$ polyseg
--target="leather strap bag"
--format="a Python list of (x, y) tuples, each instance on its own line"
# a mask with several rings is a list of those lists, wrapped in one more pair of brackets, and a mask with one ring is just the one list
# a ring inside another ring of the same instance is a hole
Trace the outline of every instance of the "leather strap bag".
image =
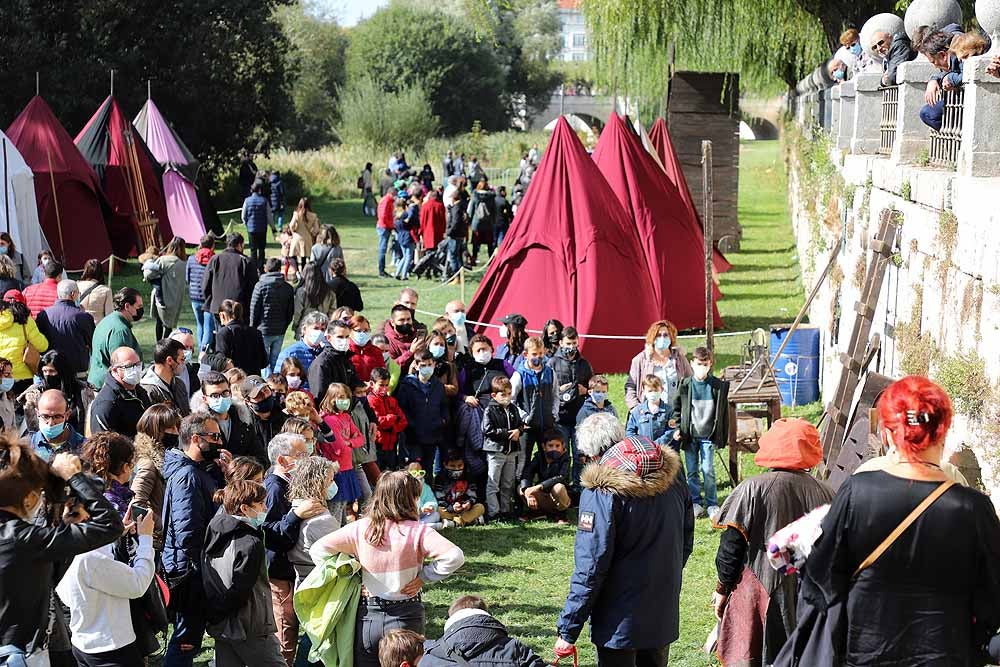
[(37, 349), (29, 342), (26, 330), (26, 325), (22, 325), (22, 329), (25, 342), (25, 346), (22, 358), (23, 363), (32, 371), (33, 375), (37, 375), (39, 370), (40, 355)]

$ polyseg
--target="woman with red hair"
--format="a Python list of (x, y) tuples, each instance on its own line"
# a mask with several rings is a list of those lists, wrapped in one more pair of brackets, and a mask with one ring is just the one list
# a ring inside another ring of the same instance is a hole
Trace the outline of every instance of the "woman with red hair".
[[(942, 388), (924, 377), (909, 376), (889, 386), (879, 402), (882, 438), (899, 453), (898, 461), (881, 470), (859, 473), (843, 482), (822, 525), (822, 533), (808, 558), (801, 597), (822, 610), (838, 601), (846, 605), (846, 632), (832, 641), (840, 659), (829, 664), (958, 665), (984, 664), (981, 650), (1000, 625), (1000, 524), (991, 501), (980, 492), (953, 483), (941, 469), (944, 442), (953, 417), (951, 401)], [(898, 534), (880, 554), (880, 549), (898, 529)], [(904, 520), (915, 514), (912, 524)]]

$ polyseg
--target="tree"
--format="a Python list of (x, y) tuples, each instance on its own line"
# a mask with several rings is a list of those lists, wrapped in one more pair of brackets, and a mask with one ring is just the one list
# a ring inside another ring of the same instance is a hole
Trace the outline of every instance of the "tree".
[(422, 88), (430, 99), (433, 113), (440, 118), (442, 129), (450, 134), (465, 131), (478, 118), (487, 129), (504, 129), (508, 128), (511, 108), (506, 82), (491, 45), (487, 41), (476, 39), (474, 28), (449, 14), (420, 9), (404, 4), (395, 3), (379, 11), (351, 31), (347, 59), (347, 77), (349, 86), (370, 76), (385, 92), (397, 92), (407, 86)]
[(295, 115), (284, 124), (283, 140), (287, 146), (298, 149), (314, 148), (330, 142), (333, 138), (333, 127), (337, 112), (337, 89), (345, 84), (345, 56), (348, 43), (347, 35), (332, 17), (322, 16), (310, 2), (298, 2), (290, 6), (277, 8), (276, 16), (291, 47), (286, 52), (286, 69), (294, 76), (289, 86)]
[(426, 142), (437, 135), (439, 131), (438, 118), (431, 113), (431, 103), (424, 89), (416, 86), (405, 86), (394, 92), (386, 92), (382, 86), (369, 77), (353, 80), (348, 89), (338, 92), (342, 103), (341, 121), (338, 131), (345, 142), (362, 145), (372, 149), (389, 147), (393, 150), (403, 148), (421, 152)]
[(80, 130), (109, 92), (109, 70), (115, 69), (115, 93), (127, 114), (137, 112), (146, 96), (146, 81), (151, 79), (153, 96), (193, 152), (201, 159), (209, 176), (216, 176), (222, 169), (236, 164), (239, 149), (245, 146), (266, 150), (277, 137), (279, 127), (291, 110), (286, 82), (286, 63), (280, 56), (289, 46), (272, 12), (283, 0), (174, 0), (169, 3), (128, 2), (124, 0), (11, 0), (0, 4), (4, 35), (0, 49), (0, 116), (9, 123), (35, 93), (34, 72), (39, 72), (41, 92), (72, 136)]

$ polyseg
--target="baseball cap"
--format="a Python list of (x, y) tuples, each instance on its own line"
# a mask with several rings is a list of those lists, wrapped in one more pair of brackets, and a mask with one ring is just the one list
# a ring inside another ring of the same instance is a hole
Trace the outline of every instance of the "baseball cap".
[(514, 325), (523, 328), (527, 326), (527, 321), (525, 317), (517, 313), (507, 314), (504, 318), (500, 319), (502, 323), (508, 325)]
[(250, 375), (241, 383), (241, 392), (246, 398), (255, 399), (262, 390), (269, 387), (264, 379), (257, 375)]

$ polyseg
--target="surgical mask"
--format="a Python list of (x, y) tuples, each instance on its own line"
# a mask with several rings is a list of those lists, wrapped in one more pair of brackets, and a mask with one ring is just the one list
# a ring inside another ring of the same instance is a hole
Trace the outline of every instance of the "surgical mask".
[(11, 391), (13, 387), (15, 380), (12, 378), (3, 378), (0, 382), (0, 392), (5, 393)]
[(39, 422), (39, 431), (46, 440), (50, 441), (61, 436), (65, 429), (66, 425), (65, 421), (57, 424), (43, 426), (41, 422)]
[(306, 332), (305, 339), (307, 344), (312, 347), (319, 345), (325, 335), (325, 331), (314, 329), (312, 329)]
[(248, 401), (249, 406), (254, 412), (259, 414), (264, 413), (270, 413), (275, 408), (275, 398), (273, 394), (267, 398), (257, 403), (250, 401)]
[(315, 451), (316, 447), (316, 440), (305, 440), (305, 444), (307, 455), (313, 455)]
[(697, 380), (702, 381), (706, 379), (710, 372), (710, 368), (705, 367), (700, 365), (696, 365), (692, 368), (694, 376)]
[(299, 388), (301, 386), (302, 382), (301, 376), (297, 375), (286, 375), (285, 378), (288, 386), (290, 390), (294, 390)]
[(438, 345), (430, 345), (428, 348), (434, 358), (438, 359), (444, 356), (446, 350), (444, 346)]
[(571, 358), (575, 355), (577, 351), (577, 347), (570, 347), (564, 346), (559, 348), (564, 357)]
[(850, 47), (850, 52), (857, 56), (861, 55), (863, 50), (860, 43), (856, 43)]
[(334, 480), (328, 487), (326, 493), (326, 498), (328, 501), (332, 500), (337, 495), (338, 491), (338, 486)]
[(141, 364), (136, 364), (136, 365), (125, 370), (123, 378), (123, 383), (134, 386), (139, 384), (141, 378), (142, 370)]
[(5, 255), (9, 252), (7, 246), (0, 245), (0, 255)]
[(464, 468), (462, 469), (448, 469), (448, 474), (449, 478), (455, 480), (459, 480), (463, 477), (464, 473)]
[(833, 72), (833, 78), (839, 81), (843, 81), (845, 77), (845, 73), (843, 69), (838, 69)]
[(466, 313), (461, 311), (450, 314), (449, 318), (453, 325), (457, 328), (461, 328), (466, 322)]
[(671, 340), (669, 336), (658, 336), (654, 341), (654, 348), (658, 351), (662, 352), (670, 349), (671, 345)]
[(191, 363), (194, 356), (194, 351), (191, 349), (185, 349), (184, 358), (184, 363)]
[(607, 400), (608, 394), (607, 392), (594, 391), (590, 393), (591, 397), (595, 403), (602, 403)]
[(418, 369), (418, 373), (421, 379), (427, 380), (433, 375), (434, 371), (434, 366), (419, 366)]
[(661, 392), (657, 391), (647, 391), (644, 395), (645, 400), (650, 404), (654, 404), (658, 402), (661, 396)]
[(209, 398), (207, 401), (210, 410), (216, 414), (224, 414), (228, 412), (232, 405), (232, 397), (220, 397), (215, 399)]
[(336, 399), (335, 404), (336, 408), (341, 411), (346, 411), (350, 409), (351, 405), (351, 399)]
[(133, 318), (133, 322), (137, 322), (141, 320), (143, 316), (144, 312), (144, 308), (141, 307), (136, 310), (135, 316), (134, 314)]
[(245, 517), (250, 525), (256, 528), (260, 528), (264, 522), (266, 517), (266, 511), (258, 511), (255, 516)]
[(507, 339), (509, 335), (509, 328), (505, 325), (500, 325), (498, 334), (501, 339)]
[(352, 333), (352, 337), (354, 341), (359, 347), (363, 347), (369, 343), (371, 339), (371, 335), (370, 332), (364, 331), (356, 331)]
[(473, 357), (476, 362), (482, 365), (486, 365), (493, 357), (491, 350), (484, 350), (479, 352), (474, 353)]
[(331, 346), (335, 351), (342, 352), (347, 352), (350, 348), (350, 338), (332, 338), (330, 341)]

